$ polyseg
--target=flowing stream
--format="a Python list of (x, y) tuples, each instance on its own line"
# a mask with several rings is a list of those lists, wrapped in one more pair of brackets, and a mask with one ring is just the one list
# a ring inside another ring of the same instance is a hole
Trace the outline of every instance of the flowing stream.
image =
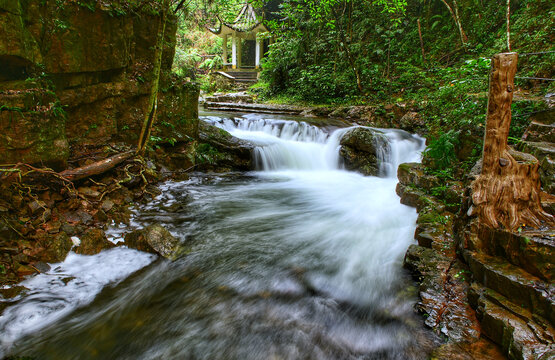
[(237, 116), (205, 115), (203, 119), (257, 145), (254, 156), (258, 171), (239, 174), (198, 174), (183, 182), (168, 182), (161, 185), (162, 194), (148, 204), (136, 206), (131, 226), (111, 229), (113, 238), (132, 228), (160, 222), (184, 243), (188, 254), (172, 262), (122, 247), (91, 256), (70, 255), (64, 263), (53, 265), (50, 271), (27, 280), (23, 285), (29, 288), (29, 295), (7, 309), (0, 318), (0, 357), (11, 354), (34, 356), (45, 359), (424, 359), (436, 340), (425, 330), (412, 308), (416, 299), (412, 283), (402, 268), (403, 255), (413, 240), (417, 211), (401, 204), (395, 192), (397, 167), (401, 162), (419, 161), (424, 144), (423, 139), (398, 130), (382, 130), (387, 141), (379, 156), (382, 162), (380, 177), (366, 177), (342, 169), (338, 152), (340, 139), (348, 128), (320, 128), (304, 122), (270, 116), (250, 115)]

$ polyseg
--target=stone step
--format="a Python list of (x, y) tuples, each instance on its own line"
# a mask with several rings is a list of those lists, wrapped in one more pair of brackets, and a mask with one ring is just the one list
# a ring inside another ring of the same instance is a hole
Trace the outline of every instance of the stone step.
[(548, 142), (555, 143), (555, 123), (550, 124), (546, 124), (534, 121), (532, 121), (525, 133), (524, 138), (526, 141), (537, 142)]
[(260, 113), (283, 114), (298, 115), (304, 109), (296, 107), (285, 105), (256, 104), (223, 103), (210, 102), (206, 101), (203, 106), (207, 109), (216, 109), (222, 111), (255, 112)]
[(512, 264), (521, 268), (527, 272), (549, 283), (555, 280), (555, 242), (555, 228), (537, 230), (523, 226), (515, 232), (509, 232), (497, 229), (493, 229), (487, 226), (481, 225), (477, 222), (473, 222), (473, 234), (467, 247), (471, 251), (476, 251), (503, 258)]
[(505, 259), (467, 251), (464, 254), (473, 275), (473, 279), (488, 288), (500, 294), (509, 299), (518, 306), (528, 309), (534, 314), (550, 321), (552, 325), (555, 324), (555, 284), (545, 282), (520, 268), (508, 263)]
[(258, 73), (256, 72), (235, 72), (228, 71), (226, 74), (236, 79), (245, 79), (256, 80), (258, 76)]
[(540, 164), (540, 178), (543, 190), (551, 194), (555, 194), (555, 144), (551, 142), (540, 142), (524, 141), (519, 146), (519, 150), (530, 154), (537, 158)]
[(404, 267), (410, 271), (419, 282), (419, 301), (416, 307), (420, 311), (427, 314), (425, 324), (431, 328), (437, 333), (448, 337), (451, 342), (474, 342), (480, 338), (480, 327), (474, 311), (466, 301), (469, 284), (468, 279), (468, 269), (462, 262), (455, 258), (445, 256), (432, 249), (412, 244), (407, 250), (404, 261)]
[(215, 94), (207, 97), (205, 99), (206, 102), (227, 103), (254, 103), (254, 97), (246, 92), (241, 92), (237, 93)]
[(469, 301), (476, 311), (481, 324), (481, 330), (484, 335), (500, 346), (510, 360), (555, 359), (555, 331), (549, 322), (512, 302), (500, 294), (474, 282), (469, 291)]
[(235, 81), (241, 83), (253, 83), (253, 84), (257, 82), (257, 80), (255, 79), (248, 79), (236, 78)]

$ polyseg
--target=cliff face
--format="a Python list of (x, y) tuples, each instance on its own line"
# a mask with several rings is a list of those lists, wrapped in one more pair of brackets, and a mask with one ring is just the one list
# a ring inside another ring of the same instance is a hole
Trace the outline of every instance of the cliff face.
[[(101, 144), (107, 141), (124, 141), (133, 144), (138, 137), (142, 123), (152, 77), (154, 48), (160, 17), (147, 6), (133, 9), (126, 1), (115, 1), (108, 5), (93, 0), (77, 2), (66, 0), (0, 0), (0, 164), (17, 162), (40, 163), (60, 168), (64, 167), (72, 144)], [(174, 54), (176, 23), (170, 18), (166, 33), (159, 111), (158, 123), (171, 130), (172, 137), (177, 139), (197, 136), (198, 122), (197, 104), (198, 87), (168, 75)]]

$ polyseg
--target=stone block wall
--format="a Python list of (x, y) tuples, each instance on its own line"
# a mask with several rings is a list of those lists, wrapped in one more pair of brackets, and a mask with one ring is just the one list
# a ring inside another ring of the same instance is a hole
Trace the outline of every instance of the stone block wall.
[[(0, 0), (0, 164), (19, 162), (50, 165), (59, 168), (64, 168), (72, 144), (99, 145), (111, 141), (123, 141), (134, 144), (140, 132), (152, 79), (154, 49), (160, 17), (149, 7), (135, 8), (125, 0), (111, 2), (56, 0)], [(166, 91), (160, 97), (159, 109), (160, 113), (159, 122), (166, 124), (185, 139), (197, 137), (198, 121), (197, 105), (198, 87), (165, 75), (160, 87)], [(174, 56), (176, 26), (175, 19), (170, 18), (166, 31), (163, 72), (169, 73)]]

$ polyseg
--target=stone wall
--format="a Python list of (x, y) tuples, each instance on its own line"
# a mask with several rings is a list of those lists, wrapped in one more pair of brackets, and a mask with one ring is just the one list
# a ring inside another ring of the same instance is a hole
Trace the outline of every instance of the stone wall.
[[(133, 9), (126, 1), (100, 2), (93, 0), (78, 2), (66, 0), (0, 0), (0, 163), (26, 162), (64, 168), (72, 144), (100, 145), (109, 141), (122, 141), (133, 143), (137, 140), (143, 120), (152, 78), (154, 48), (160, 17), (148, 7)], [(160, 98), (158, 123), (162, 123), (184, 139), (197, 136), (198, 122), (197, 105), (198, 87), (166, 75), (160, 86), (164, 91)], [(174, 55), (176, 23), (171, 17), (166, 32), (163, 72), (169, 73)]]

